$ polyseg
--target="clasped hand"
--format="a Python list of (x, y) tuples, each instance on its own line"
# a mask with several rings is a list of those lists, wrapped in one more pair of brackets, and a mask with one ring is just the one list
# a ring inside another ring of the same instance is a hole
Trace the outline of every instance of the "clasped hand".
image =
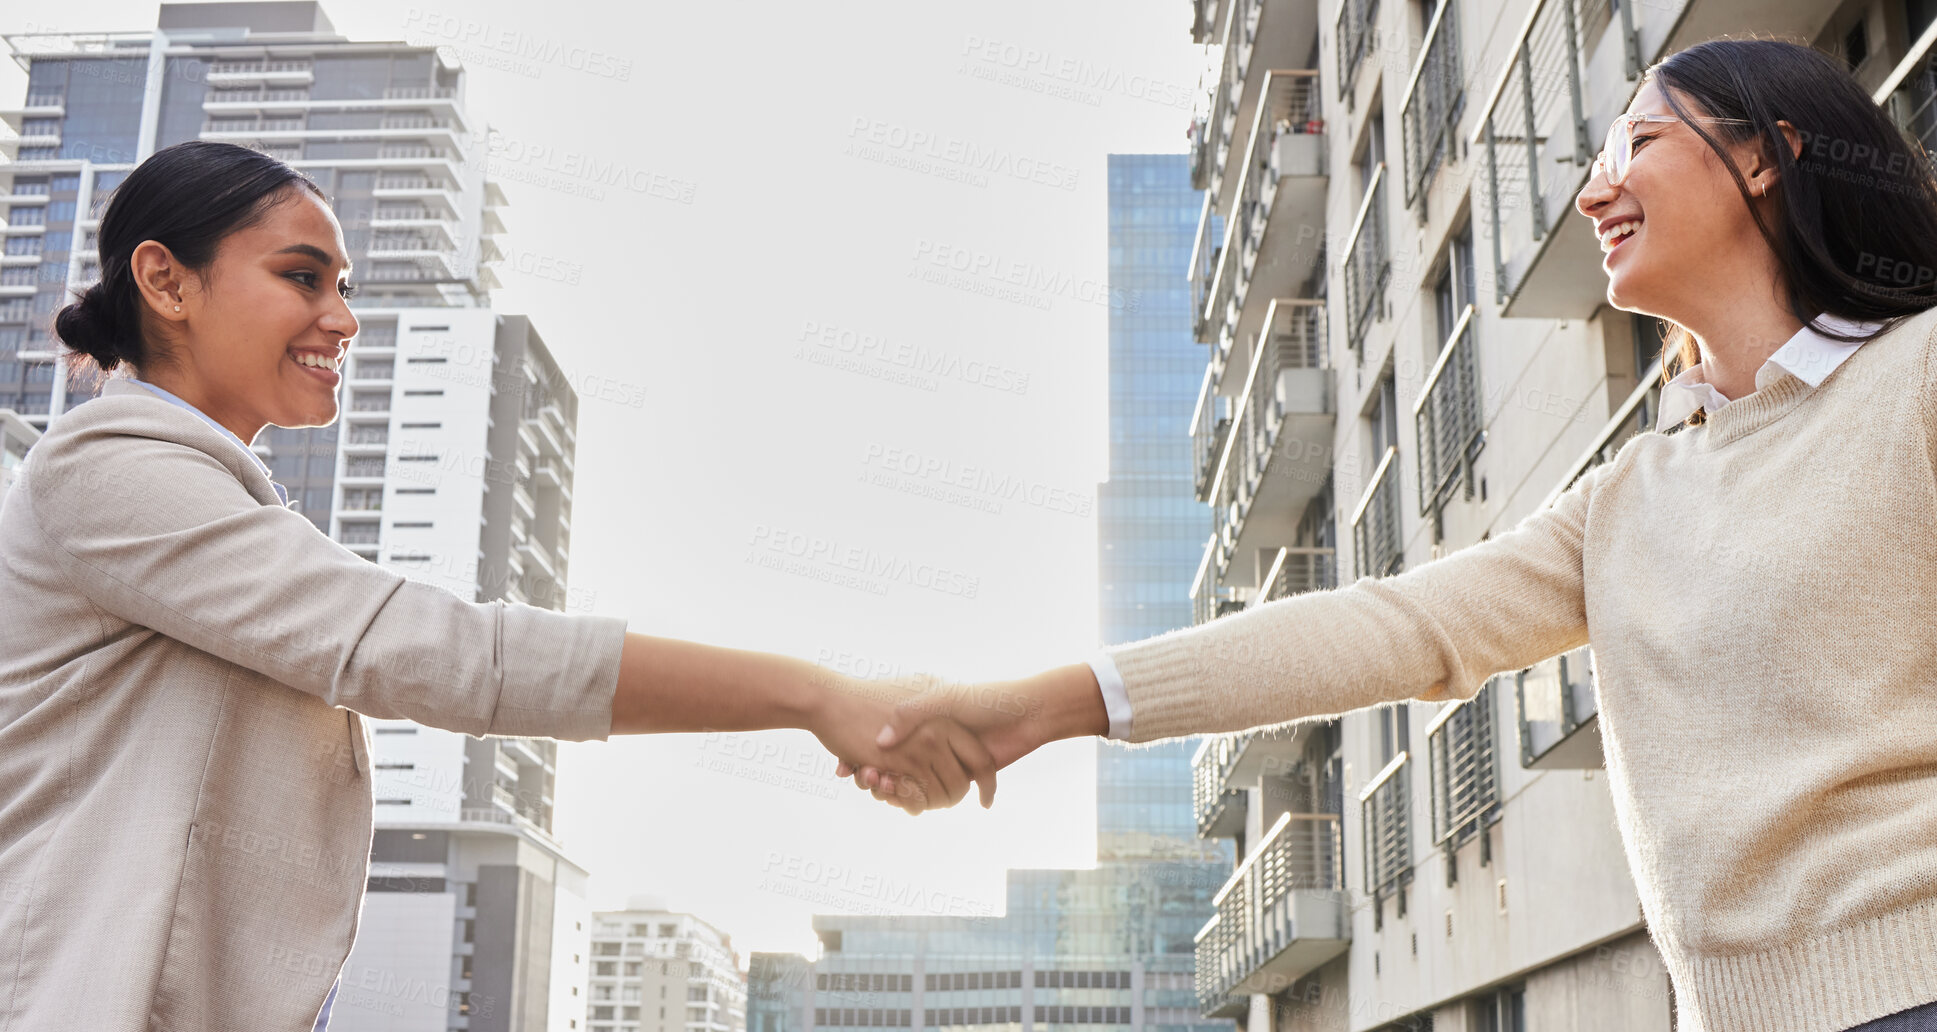
[(953, 805), (966, 795), (970, 781), (978, 784), (983, 807), (993, 805), (997, 772), (1051, 739), (1107, 732), (1108, 723), (1094, 679), (1086, 665), (1078, 664), (1015, 681), (961, 684), (926, 675), (882, 680), (846, 679), (829, 695), (834, 712), (814, 732), (838, 760), (837, 776), (852, 777), (856, 786), (911, 814)]

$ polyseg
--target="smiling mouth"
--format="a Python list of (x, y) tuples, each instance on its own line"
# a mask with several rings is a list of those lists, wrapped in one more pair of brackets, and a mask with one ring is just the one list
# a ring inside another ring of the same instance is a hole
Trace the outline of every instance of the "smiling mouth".
[(1640, 231), (1643, 220), (1635, 219), (1622, 223), (1614, 228), (1609, 236), (1602, 238), (1601, 247), (1604, 253), (1610, 253)]
[(290, 355), (289, 360), (303, 372), (334, 388), (341, 380), (341, 374), (337, 371), (322, 367), (307, 365), (297, 359), (296, 355)]

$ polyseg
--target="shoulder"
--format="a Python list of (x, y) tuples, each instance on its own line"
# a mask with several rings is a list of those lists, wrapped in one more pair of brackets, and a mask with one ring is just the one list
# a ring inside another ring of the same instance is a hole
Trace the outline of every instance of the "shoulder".
[[(100, 395), (71, 408), (55, 418), (28, 453), (27, 465), (50, 468), (61, 464), (109, 462), (138, 450), (147, 458), (170, 455), (193, 462), (198, 452), (228, 467), (227, 442), (197, 415), (152, 393), (130, 380), (110, 380)], [(166, 447), (142, 447), (142, 442), (152, 442)]]
[(59, 415), (29, 451), (19, 472), (20, 483), (44, 506), (56, 496), (71, 494), (95, 504), (164, 487), (175, 493), (191, 489), (205, 476), (216, 476), (240, 487), (240, 454), (196, 415), (125, 381), (109, 381), (127, 384), (125, 389), (101, 394)]

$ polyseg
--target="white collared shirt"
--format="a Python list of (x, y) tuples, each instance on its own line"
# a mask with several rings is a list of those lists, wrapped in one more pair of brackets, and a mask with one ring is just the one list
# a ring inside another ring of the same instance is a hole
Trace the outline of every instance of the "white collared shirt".
[[(1755, 388), (1758, 392), (1773, 383), (1786, 371), (1813, 387), (1817, 386), (1862, 344), (1829, 339), (1805, 324), (1766, 360), (1756, 373)], [(1662, 431), (1681, 423), (1697, 410), (1714, 413), (1732, 401), (1706, 380), (1705, 362), (1699, 362), (1680, 373), (1662, 387), (1656, 429)], [(1883, 325), (1880, 321), (1856, 321), (1825, 314), (1814, 320), (1824, 328), (1844, 334), (1870, 334)]]
[[(1815, 388), (1862, 344), (1829, 339), (1806, 324), (1768, 358), (1756, 373), (1756, 391), (1771, 385), (1786, 371)], [(1705, 363), (1697, 363), (1662, 386), (1656, 430), (1664, 430), (1681, 423), (1698, 408), (1712, 413), (1732, 402), (1705, 379)], [(1108, 739), (1125, 739), (1130, 732), (1132, 715), (1126, 687), (1109, 654), (1100, 651), (1088, 659), (1103, 696), (1109, 720)], [(1859, 321), (1823, 314), (1814, 320), (1827, 330), (1847, 334), (1871, 334), (1884, 324), (1877, 321)]]

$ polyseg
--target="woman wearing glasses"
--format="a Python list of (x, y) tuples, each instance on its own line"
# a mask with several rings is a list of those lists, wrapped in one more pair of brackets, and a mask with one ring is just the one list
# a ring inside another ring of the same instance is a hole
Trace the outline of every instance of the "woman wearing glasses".
[[(941, 712), (974, 726), (1001, 764), (1051, 739), (1092, 733), (1135, 742), (1268, 725), (1399, 700), (1466, 701), (1492, 676), (1592, 643), (1602, 732), (1615, 807), (1649, 929), (1670, 970), (1683, 1028), (1719, 1032), (1937, 1030), (1937, 500), (1937, 188), (1928, 161), (1838, 63), (1807, 47), (1769, 40), (1713, 40), (1676, 53), (1652, 68), (1576, 199), (1601, 241), (1609, 304), (1670, 322), (1660, 432), (1640, 434), (1512, 530), (1394, 576), (1287, 598), (1010, 683), (939, 689), (901, 708), (884, 741)], [(1035, 703), (999, 708), (976, 702), (996, 690)], [(879, 790), (895, 780), (863, 768), (856, 779)]]

